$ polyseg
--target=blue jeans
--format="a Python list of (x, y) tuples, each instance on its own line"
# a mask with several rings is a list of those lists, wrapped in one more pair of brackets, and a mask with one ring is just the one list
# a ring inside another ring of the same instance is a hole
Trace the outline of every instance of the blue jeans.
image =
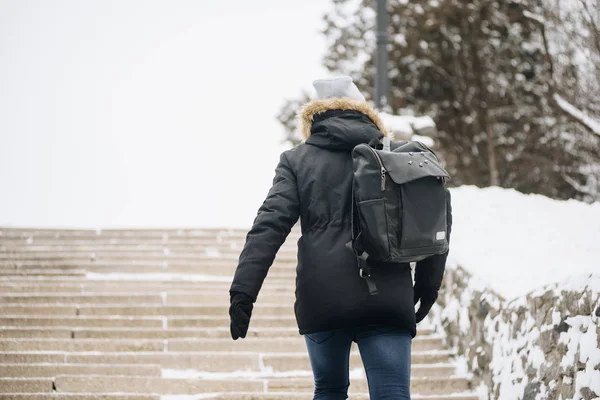
[(304, 334), (315, 382), (314, 399), (334, 400), (341, 399), (347, 399), (347, 394), (350, 383), (349, 378), (349, 358), (352, 341), (357, 343), (368, 381), (370, 400), (392, 399), (397, 400), (410, 400), (410, 378), (412, 337), (409, 332), (391, 327), (375, 326), (352, 329), (339, 329), (309, 334)]

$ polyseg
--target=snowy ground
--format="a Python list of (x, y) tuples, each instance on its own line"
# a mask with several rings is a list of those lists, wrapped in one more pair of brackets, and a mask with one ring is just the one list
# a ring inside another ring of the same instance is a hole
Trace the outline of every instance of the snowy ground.
[(452, 189), (453, 225), (448, 266), (459, 264), (508, 300), (517, 297), (546, 284), (562, 281), (569, 277), (587, 275), (591, 273), (600, 274), (600, 203), (588, 204), (572, 200), (559, 201), (538, 195), (526, 195), (511, 189), (491, 188), (477, 188), (472, 185)]

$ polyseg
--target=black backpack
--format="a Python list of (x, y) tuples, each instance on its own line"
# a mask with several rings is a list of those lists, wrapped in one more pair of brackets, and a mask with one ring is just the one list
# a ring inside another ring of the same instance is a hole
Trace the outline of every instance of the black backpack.
[(375, 140), (357, 145), (352, 149), (353, 171), (352, 198), (352, 240), (345, 245), (352, 250), (358, 260), (359, 273), (366, 281), (372, 295), (377, 294), (377, 289), (370, 277), (370, 266), (368, 261), (395, 263), (416, 262), (436, 254), (444, 254), (448, 249), (446, 214), (446, 190), (445, 185), (450, 176), (440, 163), (435, 153), (420, 141), (395, 142), (394, 150), (390, 151), (390, 142), (388, 137), (384, 137), (382, 141)]

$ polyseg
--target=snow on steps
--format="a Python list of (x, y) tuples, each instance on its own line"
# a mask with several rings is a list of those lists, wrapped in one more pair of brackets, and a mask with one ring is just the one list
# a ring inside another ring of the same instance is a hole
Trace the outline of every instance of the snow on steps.
[[(189, 376), (191, 371), (203, 371), (208, 373), (235, 372), (246, 376), (250, 373), (257, 375), (275, 373), (286, 373), (292, 371), (305, 371), (310, 372), (309, 360), (305, 352), (289, 353), (267, 353), (245, 352), (227, 353), (215, 352), (102, 352), (23, 351), (2, 353), (0, 366), (6, 364), (16, 366), (23, 363), (23, 368), (35, 364), (48, 364), (69, 366), (75, 364), (94, 365), (98, 364), (113, 365), (158, 365), (172, 376), (174, 370), (181, 371), (181, 375)], [(432, 351), (428, 352), (414, 352), (412, 358), (414, 377), (431, 375), (440, 376), (441, 371), (450, 372), (447, 368), (450, 362), (450, 357), (453, 353), (446, 351)], [(350, 368), (359, 370), (362, 366), (358, 352), (354, 351), (350, 357)]]
[[(260, 393), (265, 392), (313, 392), (313, 382), (312, 377), (295, 377), (259, 379), (257, 378), (207, 379), (165, 378), (134, 376), (106, 375), (57, 375), (51, 378), (0, 378), (0, 388), (9, 388), (5, 391), (31, 391), (50, 392), (54, 386), (57, 392), (78, 393), (123, 393), (173, 394), (188, 395), (204, 393), (233, 392), (240, 391)], [(450, 392), (463, 392), (468, 389), (466, 381), (462, 378), (448, 377), (437, 378), (431, 377), (417, 377), (411, 379), (411, 390), (423, 394), (434, 394), (438, 395)], [(351, 383), (350, 392), (357, 393), (368, 393), (367, 380), (354, 378)]]
[[(71, 394), (49, 393), (41, 395), (37, 394), (0, 394), (0, 400), (199, 400), (203, 399), (224, 400), (278, 400), (282, 399), (291, 400), (312, 400), (312, 394), (291, 392), (256, 393), (232, 392), (230, 393), (219, 393), (199, 395), (143, 395), (121, 394), (91, 394), (87, 393)], [(448, 395), (411, 395), (412, 400), (477, 400), (478, 398), (469, 393), (455, 393)], [(361, 394), (353, 394), (351, 399), (362, 400), (369, 400), (369, 394), (363, 393)]]
[[(42, 230), (9, 228), (0, 231), (0, 399), (119, 399), (188, 400), (204, 398), (225, 399), (310, 399), (313, 386), (310, 364), (303, 340), (298, 334), (293, 313), (297, 229), (293, 230), (270, 271), (257, 302), (247, 339), (233, 342), (229, 337), (228, 288), (247, 230)], [(455, 352), (446, 350), (441, 336), (420, 324), (412, 349), (411, 387), (414, 399), (445, 400), (477, 400), (470, 390), (469, 375), (456, 375)], [(367, 399), (368, 387), (359, 354), (355, 344), (351, 353), (351, 398)]]

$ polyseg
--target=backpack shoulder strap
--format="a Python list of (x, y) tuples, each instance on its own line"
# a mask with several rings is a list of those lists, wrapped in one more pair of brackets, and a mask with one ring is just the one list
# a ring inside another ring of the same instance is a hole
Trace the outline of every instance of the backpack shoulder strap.
[(344, 244), (346, 248), (353, 252), (357, 260), (359, 270), (359, 274), (361, 278), (365, 279), (369, 290), (370, 295), (378, 295), (378, 290), (375, 283), (371, 278), (370, 267), (367, 261), (368, 257), (368, 253), (362, 248), (362, 232), (358, 216), (358, 211), (356, 201), (354, 195), (354, 180), (353, 178), (351, 193), (351, 201), (352, 205), (351, 212), (351, 240)]
[(386, 151), (390, 151), (390, 146), (391, 140), (389, 137), (385, 136), (382, 139), (383, 146), (383, 150)]

